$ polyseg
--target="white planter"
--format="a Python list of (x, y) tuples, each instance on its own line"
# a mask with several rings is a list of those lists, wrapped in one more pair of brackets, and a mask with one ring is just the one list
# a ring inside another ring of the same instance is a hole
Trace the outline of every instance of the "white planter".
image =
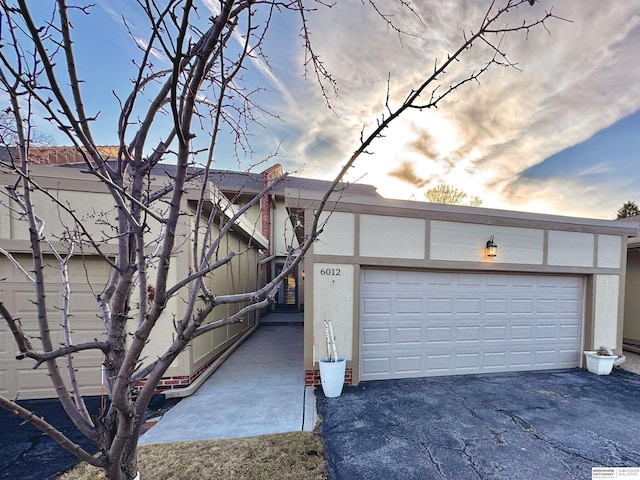
[(343, 388), (346, 368), (346, 359), (342, 357), (338, 357), (338, 361), (334, 362), (329, 362), (327, 358), (323, 357), (319, 361), (320, 374), (323, 391), (325, 396), (331, 398), (340, 396)]
[(599, 375), (609, 375), (611, 372), (617, 357), (616, 355), (597, 355), (597, 351), (585, 351), (584, 354), (586, 356), (587, 364), (587, 368), (589, 372)]

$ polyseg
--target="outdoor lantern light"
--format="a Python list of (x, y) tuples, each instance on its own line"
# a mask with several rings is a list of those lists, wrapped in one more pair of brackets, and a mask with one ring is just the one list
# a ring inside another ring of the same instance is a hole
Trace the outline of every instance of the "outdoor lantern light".
[(491, 235), (489, 240), (486, 243), (486, 255), (489, 257), (496, 257), (497, 255), (497, 246), (495, 242), (494, 241), (494, 237), (495, 236)]

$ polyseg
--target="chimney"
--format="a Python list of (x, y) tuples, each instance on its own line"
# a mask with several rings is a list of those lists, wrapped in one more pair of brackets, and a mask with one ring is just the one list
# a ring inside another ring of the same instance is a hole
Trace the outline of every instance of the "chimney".
[[(271, 193), (267, 193), (261, 200), (261, 219), (262, 233), (269, 241), (269, 246), (271, 250), (271, 212), (270, 203)], [(283, 170), (281, 164), (276, 164), (261, 173), (262, 178), (263, 188), (267, 187), (276, 179), (283, 175)]]

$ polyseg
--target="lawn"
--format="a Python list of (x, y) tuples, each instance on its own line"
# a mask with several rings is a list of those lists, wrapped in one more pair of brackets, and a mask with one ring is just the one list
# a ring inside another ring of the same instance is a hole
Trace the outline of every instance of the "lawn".
[[(140, 446), (138, 452), (138, 465), (141, 475), (141, 480), (178, 480), (211, 479), (215, 478), (241, 480), (278, 480), (282, 479), (297, 480), (328, 480), (326, 464), (323, 454), (323, 445), (321, 439), (312, 432), (291, 432), (287, 433), (244, 438), (169, 443)], [(105, 478), (101, 471), (86, 464), (81, 464), (59, 478), (59, 480), (100, 480)]]

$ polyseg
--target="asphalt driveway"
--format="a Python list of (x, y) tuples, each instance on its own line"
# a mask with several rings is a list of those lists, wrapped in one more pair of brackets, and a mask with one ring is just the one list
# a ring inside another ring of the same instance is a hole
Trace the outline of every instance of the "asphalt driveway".
[(340, 398), (326, 399), (318, 388), (318, 413), (322, 420), (319, 430), (325, 442), (326, 455), (332, 477), (339, 480), (448, 479), (591, 479), (591, 467), (640, 467), (640, 376), (619, 369), (609, 376), (597, 376), (580, 369), (558, 371), (440, 377), (387, 381), (366, 382), (356, 387), (346, 387)]

